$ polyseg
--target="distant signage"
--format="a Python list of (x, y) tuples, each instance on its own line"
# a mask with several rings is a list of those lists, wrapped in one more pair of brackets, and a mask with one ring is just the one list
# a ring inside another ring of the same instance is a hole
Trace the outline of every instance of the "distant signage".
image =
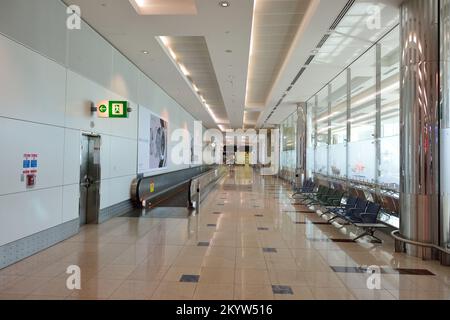
[(128, 113), (129, 103), (126, 101), (103, 101), (97, 104), (97, 114), (99, 118), (128, 118)]

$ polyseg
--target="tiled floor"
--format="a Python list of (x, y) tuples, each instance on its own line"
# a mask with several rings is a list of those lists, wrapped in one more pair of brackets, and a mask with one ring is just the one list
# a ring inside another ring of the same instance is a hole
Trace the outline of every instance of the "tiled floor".
[[(231, 173), (204, 202), (199, 215), (188, 218), (115, 218), (102, 225), (84, 227), (78, 235), (45, 251), (0, 271), (0, 299), (262, 299), (310, 300), (315, 299), (450, 299), (450, 268), (440, 266), (438, 262), (426, 262), (394, 252), (392, 241), (386, 236), (384, 245), (333, 241), (329, 240), (352, 239), (356, 230), (328, 225), (318, 214), (305, 212), (307, 208), (292, 205), (289, 187), (273, 177), (263, 178), (249, 169), (240, 168)], [(81, 291), (68, 291), (66, 268), (74, 264), (81, 268)], [(382, 268), (381, 290), (369, 290), (367, 283), (370, 275), (364, 271), (374, 265)], [(415, 275), (414, 268), (433, 275)]]

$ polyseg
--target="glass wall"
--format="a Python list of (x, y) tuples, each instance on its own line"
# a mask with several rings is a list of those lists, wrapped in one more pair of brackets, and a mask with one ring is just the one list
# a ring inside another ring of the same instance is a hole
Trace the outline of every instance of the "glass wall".
[(394, 189), (398, 189), (400, 169), (400, 142), (399, 138), (400, 132), (400, 128), (399, 124), (400, 120), (400, 78), (399, 74), (400, 66), (400, 62), (398, 58), (400, 54), (399, 42), (397, 33), (391, 33), (381, 41), (381, 88), (380, 92), (381, 98), (380, 123), (380, 154), (379, 183), (385, 184)]
[(315, 99), (316, 117), (314, 122), (316, 143), (315, 158), (315, 173), (327, 175), (328, 173), (328, 158), (329, 136), (329, 118), (328, 113), (329, 109), (328, 96), (328, 87), (326, 87), (319, 92)]
[(307, 163), (308, 168), (314, 168), (308, 173), (342, 179), (346, 179), (351, 182), (362, 182), (378, 185), (383, 189), (398, 190), (399, 182), (399, 102), (400, 98), (399, 85), (399, 30), (396, 28), (351, 65), (308, 101), (308, 118), (312, 124), (308, 126), (308, 135), (310, 139), (307, 150), (307, 159), (315, 164)]
[(297, 159), (296, 155), (297, 145), (297, 112), (296, 112), (288, 117), (281, 125), (281, 140), (280, 147), (281, 145), (280, 162), (281, 176), (286, 179), (292, 180), (295, 175), (295, 172), (297, 164)]
[(376, 183), (376, 145), (375, 141), (376, 137), (376, 124), (377, 114), (376, 101), (377, 97), (376, 82), (377, 69), (376, 66), (377, 61), (376, 56), (376, 45), (349, 67), (350, 68), (351, 78), (351, 102), (349, 124), (350, 122), (350, 134), (348, 158), (349, 179), (354, 180), (361, 180)]
[(328, 172), (330, 176), (338, 177), (342, 177), (346, 178), (347, 174), (346, 152), (347, 142), (347, 73), (344, 72), (329, 84), (331, 89), (329, 98), (331, 107), (329, 116), (330, 120), (330, 132), (331, 136), (329, 150)]

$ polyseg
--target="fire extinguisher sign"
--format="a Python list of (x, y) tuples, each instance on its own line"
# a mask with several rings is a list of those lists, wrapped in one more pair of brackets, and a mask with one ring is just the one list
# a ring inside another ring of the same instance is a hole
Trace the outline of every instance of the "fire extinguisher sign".
[(38, 154), (34, 153), (27, 153), (23, 155), (22, 168), (22, 176), (21, 180), (26, 182), (26, 184), (27, 188), (31, 188), (35, 186), (36, 182), (36, 178), (38, 171), (39, 164), (38, 159)]

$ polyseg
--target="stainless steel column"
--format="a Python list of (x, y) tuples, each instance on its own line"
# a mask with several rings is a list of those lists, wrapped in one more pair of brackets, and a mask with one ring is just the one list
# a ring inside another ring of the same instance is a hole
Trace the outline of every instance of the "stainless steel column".
[(306, 136), (307, 138), (307, 108), (305, 102), (300, 102), (302, 103), (297, 104), (297, 173), (296, 171), (297, 179), (297, 183), (301, 184), (298, 186), (302, 186), (306, 175), (306, 153), (307, 147), (306, 145), (307, 141)]
[[(440, 135), (441, 159), (440, 167), (441, 193), (440, 222), (440, 247), (450, 249), (450, 0), (441, 0), (440, 28), (441, 42), (440, 40), (441, 48), (440, 55), (441, 64), (440, 68), (441, 74), (441, 136)], [(441, 262), (446, 265), (450, 265), (450, 255), (443, 253), (441, 255)]]
[[(400, 40), (402, 48), (401, 67), (401, 110), (400, 114), (401, 130), (401, 193), (400, 197), (401, 205), (400, 231), (403, 237), (420, 242), (438, 244), (439, 240), (439, 64), (439, 1), (431, 0), (407, 0), (401, 6), (401, 35)], [(437, 253), (430, 249), (407, 245), (406, 250), (409, 254), (428, 259), (437, 258)]]
[(313, 175), (315, 180), (315, 176), (318, 170), (317, 169), (317, 153), (318, 139), (317, 141), (318, 133), (318, 104), (319, 104), (318, 100), (318, 96), (316, 93), (314, 100), (315, 101), (314, 104), (314, 134), (313, 132), (314, 138), (314, 154), (315, 152), (314, 161), (314, 170)]
[[(376, 46), (376, 93), (377, 91), (376, 98), (376, 127), (375, 134), (376, 156), (376, 160), (375, 181), (376, 185), (379, 185), (381, 173), (381, 136), (382, 132), (381, 125), (382, 117), (381, 119), (382, 109), (382, 88), (381, 84), (382, 78), (382, 68), (381, 64), (382, 54), (382, 50), (381, 43), (377, 43)], [(377, 192), (379, 189), (377, 186)]]
[(332, 95), (332, 83), (328, 84), (328, 93), (327, 97), (328, 105), (328, 115), (327, 113), (328, 119), (328, 136), (327, 157), (327, 176), (330, 177), (332, 176), (332, 173), (330, 169), (330, 162), (331, 164), (330, 157), (330, 148), (332, 144), (332, 128), (331, 130), (332, 124), (331, 115), (332, 107), (332, 103), (331, 99)]
[(350, 173), (349, 163), (350, 155), (350, 150), (349, 146), (351, 141), (351, 120), (352, 114), (351, 114), (352, 92), (352, 79), (351, 68), (347, 68), (347, 97), (346, 114), (347, 112), (346, 118), (347, 122), (346, 127), (346, 139), (345, 143), (346, 153), (346, 182), (347, 190), (349, 189), (350, 185), (349, 179)]

